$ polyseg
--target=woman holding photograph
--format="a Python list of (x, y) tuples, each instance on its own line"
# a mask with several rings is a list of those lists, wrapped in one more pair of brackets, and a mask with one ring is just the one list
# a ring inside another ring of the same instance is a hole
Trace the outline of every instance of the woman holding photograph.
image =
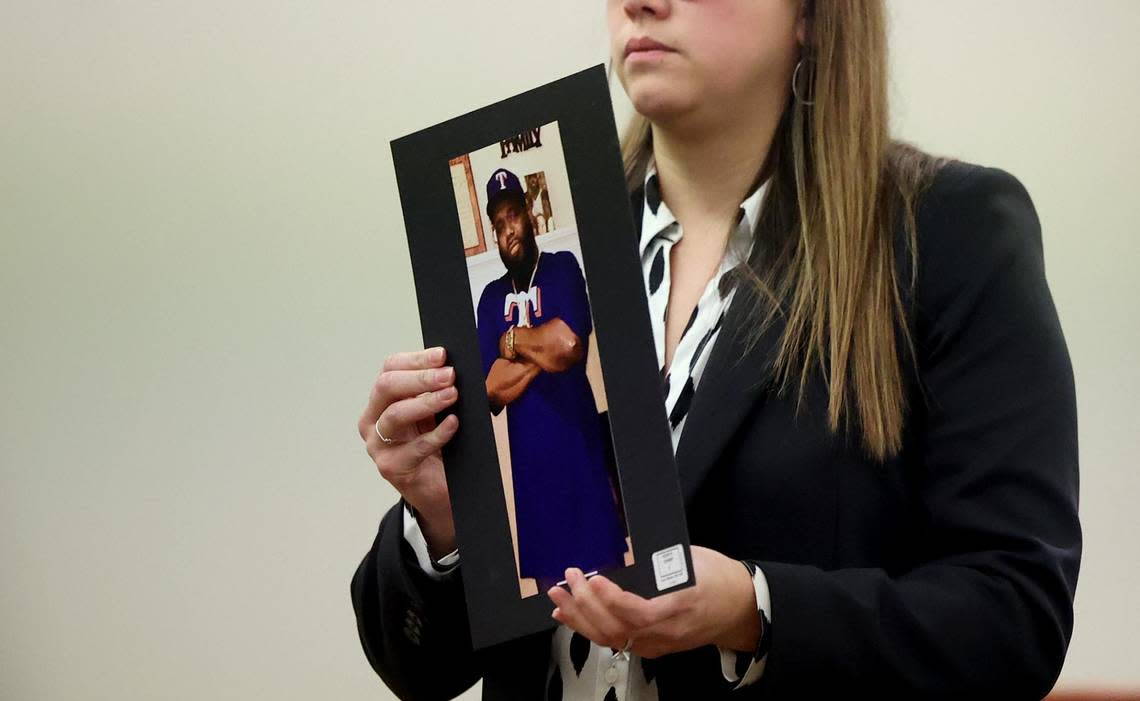
[(696, 586), (646, 601), (604, 578), (567, 570), (569, 589), (551, 588), (557, 630), (475, 653), (470, 650), (458, 557), (439, 449), (458, 429), (454, 415), (434, 426), (432, 417), (455, 401), (454, 376), (441, 349), (396, 354), (385, 360), (358, 428), (380, 472), (402, 495), (352, 579), (352, 597), (364, 650), (375, 670), (402, 699), (452, 698), (482, 677), (485, 698), (617, 700), (810, 697), (837, 694), (1043, 697), (1060, 672), (1073, 625), (1072, 603), (1081, 552), (1074, 385), (1070, 360), (1045, 277), (1039, 222), (1021, 183), (1004, 171), (929, 156), (888, 134), (885, 20), (882, 0), (607, 0), (613, 67), (637, 111), (623, 144), (647, 292), (691, 537)]

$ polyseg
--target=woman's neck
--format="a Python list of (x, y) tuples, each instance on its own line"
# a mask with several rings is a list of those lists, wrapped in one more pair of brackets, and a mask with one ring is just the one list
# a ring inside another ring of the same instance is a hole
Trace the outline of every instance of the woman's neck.
[[(718, 224), (734, 218), (737, 208), (748, 193), (767, 157), (780, 119), (782, 105), (741, 112), (749, 117), (710, 123), (697, 128), (654, 123), (652, 139), (655, 164), (663, 197), (672, 213), (684, 228), (690, 222), (716, 222), (709, 235), (724, 235), (725, 229)], [(693, 233), (703, 237), (702, 227), (697, 227)]]

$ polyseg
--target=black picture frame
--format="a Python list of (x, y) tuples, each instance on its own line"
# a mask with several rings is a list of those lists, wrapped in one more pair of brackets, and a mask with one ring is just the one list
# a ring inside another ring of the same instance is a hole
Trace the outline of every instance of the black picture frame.
[[(515, 558), (489, 411), (458, 214), (440, 207), (455, 200), (448, 161), (531, 128), (556, 121), (559, 125), (590, 300), (619, 299), (623, 304), (591, 304), (613, 441), (634, 565), (605, 573), (623, 588), (648, 598), (695, 584), (683, 502), (676, 471), (634, 226), (604, 65), (599, 65), (390, 142), (410, 252), (425, 347), (444, 346), (455, 370), (459, 399), (450, 409), (459, 416), (459, 430), (442, 452), (451, 497), (473, 646), (479, 649), (555, 626), (550, 599), (543, 593), (525, 598), (519, 597)], [(684, 570), (660, 588), (654, 553), (683, 554)]]

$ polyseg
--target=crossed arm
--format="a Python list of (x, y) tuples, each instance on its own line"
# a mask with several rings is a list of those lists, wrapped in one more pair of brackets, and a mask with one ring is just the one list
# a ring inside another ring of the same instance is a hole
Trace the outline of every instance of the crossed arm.
[(555, 318), (537, 327), (516, 327), (514, 333), (514, 348), (516, 359), (508, 360), (505, 356), (507, 352), (506, 333), (501, 336), (499, 342), (499, 356), (493, 363), (487, 376), (486, 383), (487, 394), (493, 413), (498, 414), (501, 409), (518, 398), (534, 378), (543, 372), (562, 372), (582, 361), (586, 355), (582, 340), (561, 318)]

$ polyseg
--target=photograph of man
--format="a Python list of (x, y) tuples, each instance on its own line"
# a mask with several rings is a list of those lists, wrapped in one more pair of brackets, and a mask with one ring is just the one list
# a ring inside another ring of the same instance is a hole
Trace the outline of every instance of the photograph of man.
[(587, 350), (592, 323), (584, 276), (575, 255), (570, 251), (540, 252), (536, 241), (535, 226), (522, 185), (515, 174), (500, 167), (487, 181), (487, 211), (506, 273), (485, 286), (478, 302), (477, 327), (489, 401), (494, 415), (506, 408), (516, 521), (520, 577), (535, 577), (540, 593), (564, 578), (565, 567), (576, 566), (586, 572), (623, 566), (626, 540), (606, 463), (613, 458), (604, 416), (599, 415), (586, 372)]

